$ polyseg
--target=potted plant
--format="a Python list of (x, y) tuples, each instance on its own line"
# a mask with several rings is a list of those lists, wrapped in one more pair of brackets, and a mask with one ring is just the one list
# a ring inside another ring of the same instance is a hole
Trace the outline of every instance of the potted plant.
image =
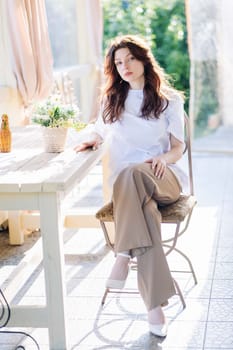
[(42, 126), (45, 150), (47, 152), (51, 152), (58, 153), (63, 151), (65, 144), (67, 136), (67, 132), (69, 127), (73, 127), (77, 130), (83, 128), (86, 124), (81, 122), (79, 119), (80, 112), (78, 106), (74, 104), (63, 104), (59, 96), (60, 95), (52, 95), (45, 101), (36, 105), (34, 108), (32, 121), (37, 124)]

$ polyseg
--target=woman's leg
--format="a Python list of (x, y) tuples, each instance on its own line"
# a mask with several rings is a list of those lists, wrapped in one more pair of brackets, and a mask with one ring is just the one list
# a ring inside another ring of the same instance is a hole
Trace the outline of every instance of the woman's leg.
[(138, 287), (148, 311), (162, 304), (175, 294), (175, 289), (168, 265), (161, 242), (160, 229), (160, 212), (158, 215), (157, 203), (151, 200), (142, 208), (151, 233), (153, 243), (149, 250), (148, 250), (143, 254), (137, 256), (137, 267)]
[(161, 243), (161, 218), (160, 213), (157, 207), (157, 202), (167, 204), (177, 200), (180, 194), (180, 186), (173, 173), (168, 168), (164, 179), (157, 179), (154, 175), (149, 164), (145, 163), (129, 167), (121, 172), (114, 186), (113, 196), (115, 224), (116, 226), (115, 247), (116, 253), (127, 250), (129, 250), (132, 256), (137, 256), (138, 266), (138, 287), (146, 306), (149, 311), (159, 306), (175, 293), (173, 282), (167, 263)]

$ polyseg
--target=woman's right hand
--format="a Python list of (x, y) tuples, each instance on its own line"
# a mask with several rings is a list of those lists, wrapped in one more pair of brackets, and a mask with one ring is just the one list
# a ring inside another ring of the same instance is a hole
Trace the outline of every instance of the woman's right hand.
[(88, 149), (95, 150), (97, 149), (96, 144), (96, 142), (95, 141), (91, 141), (89, 142), (84, 142), (74, 147), (74, 151), (79, 152), (80, 152), (84, 151)]
[(89, 149), (92, 150), (97, 150), (101, 143), (102, 145), (103, 139), (98, 135), (99, 136), (95, 135), (97, 136), (92, 140), (84, 142), (81, 143), (74, 147), (74, 151), (77, 152), (81, 152)]

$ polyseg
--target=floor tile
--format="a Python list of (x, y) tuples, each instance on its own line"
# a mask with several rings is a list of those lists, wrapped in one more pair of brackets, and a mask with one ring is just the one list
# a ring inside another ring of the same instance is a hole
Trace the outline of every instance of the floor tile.
[(233, 306), (232, 299), (211, 299), (210, 302), (209, 308), (208, 321), (213, 322), (222, 322), (226, 321), (229, 322), (233, 322)]
[[(233, 246), (229, 245), (224, 247), (219, 247), (217, 251), (216, 261), (222, 263), (233, 263), (233, 256), (232, 252), (233, 250)], [(233, 241), (232, 242), (233, 244)]]
[(165, 345), (163, 346), (179, 347), (183, 348), (187, 347), (200, 348), (203, 346), (204, 340), (204, 336), (205, 332), (206, 322), (194, 321), (177, 321), (175, 319), (169, 327), (169, 330), (168, 335), (165, 340), (163, 344)]
[(233, 262), (216, 262), (215, 270), (214, 275), (214, 279), (233, 279)]
[(220, 350), (221, 349), (233, 349), (233, 322), (230, 322), (227, 321), (223, 322), (208, 322), (206, 335), (205, 340), (205, 349), (209, 349), (208, 348)]
[(224, 279), (224, 275), (223, 274), (223, 279), (217, 279), (213, 281), (213, 285), (212, 289), (211, 298), (216, 299), (216, 298), (221, 299), (233, 299), (233, 279)]

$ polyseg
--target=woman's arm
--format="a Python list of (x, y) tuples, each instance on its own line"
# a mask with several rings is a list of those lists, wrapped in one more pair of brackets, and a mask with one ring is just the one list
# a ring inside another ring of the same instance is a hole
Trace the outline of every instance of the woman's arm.
[(162, 179), (164, 177), (166, 169), (167, 164), (175, 163), (177, 161), (182, 157), (183, 152), (184, 148), (184, 144), (173, 136), (174, 135), (170, 135), (170, 142), (171, 148), (168, 152), (155, 157), (147, 160), (146, 162), (151, 164), (152, 168), (154, 171), (155, 176)]

